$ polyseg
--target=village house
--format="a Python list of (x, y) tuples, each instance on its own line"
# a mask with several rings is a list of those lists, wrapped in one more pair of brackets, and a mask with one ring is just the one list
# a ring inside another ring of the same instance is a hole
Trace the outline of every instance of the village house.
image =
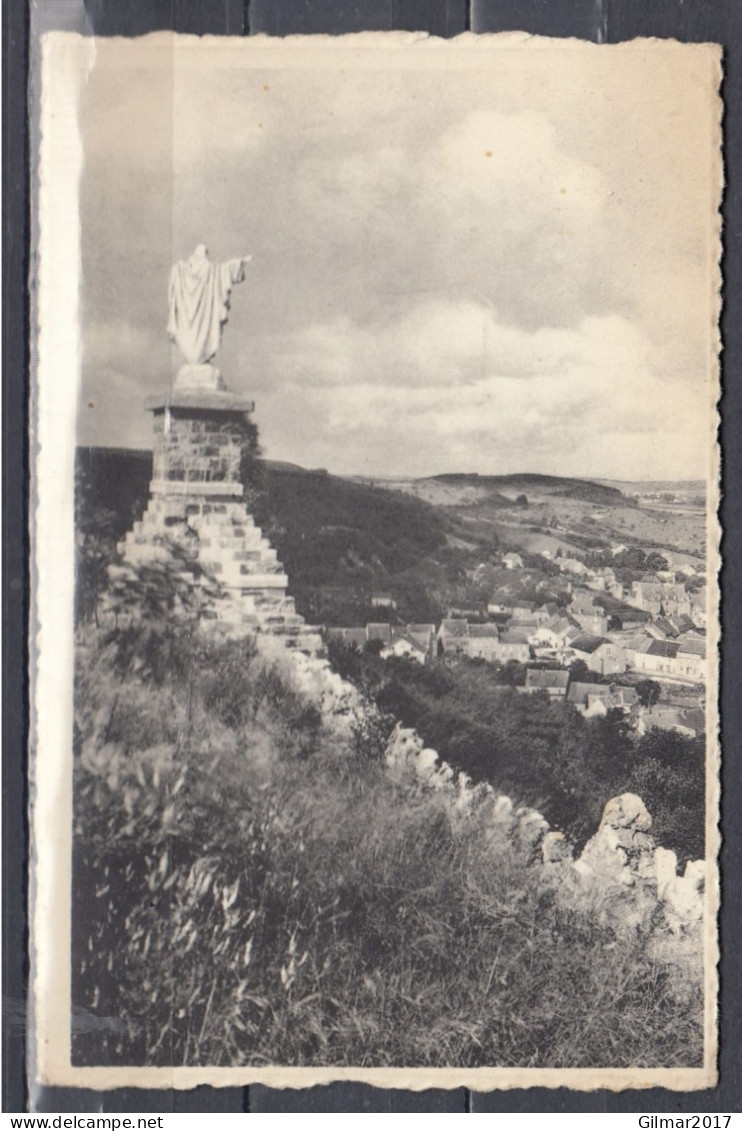
[(404, 627), (392, 626), (392, 643), (382, 651), (381, 655), (385, 657), (389, 655), (406, 656), (419, 662), (426, 664), (432, 663), (436, 657), (436, 626), (432, 624), (409, 624)]
[(548, 647), (556, 649), (563, 647), (570, 638), (569, 633), (574, 630), (573, 635), (579, 635), (579, 624), (568, 615), (556, 615), (544, 624), (539, 625), (531, 637), (531, 643), (536, 647)]
[(427, 641), (423, 638), (415, 636), (403, 629), (394, 630), (392, 642), (382, 650), (381, 655), (384, 659), (392, 656), (412, 659), (423, 664), (428, 664), (432, 662), (433, 656)]
[(422, 663), (431, 663), (436, 654), (436, 641), (435, 624), (413, 624), (405, 626), (394, 626), (383, 623), (370, 623), (363, 627), (331, 627), (326, 630), (329, 637), (361, 649), (370, 641), (378, 641), (381, 645), (380, 655), (385, 658), (392, 655), (408, 656)]
[(629, 603), (655, 616), (660, 614), (662, 603), (662, 589), (654, 574), (643, 575), (640, 581), (632, 581), (630, 594), (626, 596)]
[(499, 633), (496, 625), (488, 624), (469, 624), (469, 657), (474, 658), (480, 658), (492, 662), (499, 660)]
[(587, 575), (588, 570), (584, 563), (575, 558), (563, 558), (555, 560), (561, 572), (583, 577)]
[(704, 641), (688, 640), (682, 642), (665, 640), (651, 640), (649, 644), (634, 648), (633, 670), (656, 679), (674, 679), (693, 682), (704, 682), (706, 678), (706, 650)]
[(572, 639), (569, 648), (572, 659), (582, 659), (590, 670), (602, 675), (622, 673), (626, 670), (626, 662), (624, 650), (618, 643), (599, 635), (584, 633)]
[(604, 612), (604, 608), (596, 602), (593, 592), (583, 590), (579, 590), (574, 593), (569, 606), (569, 613), (573, 616), (577, 613), (582, 613), (591, 615), (597, 612), (602, 615)]
[(489, 615), (508, 617), (512, 616), (513, 611), (512, 604), (508, 602), (492, 600), (487, 605), (487, 611)]
[(644, 631), (655, 639), (675, 639), (678, 635), (677, 631), (667, 618), (660, 615), (644, 625)]
[(707, 678), (706, 651), (705, 641), (701, 640), (684, 639), (679, 645), (677, 659), (678, 674), (682, 677), (686, 677), (698, 682), (706, 682)]
[(656, 637), (649, 635), (645, 629), (633, 636), (625, 646), (625, 654), (630, 669), (639, 670), (637, 666), (637, 656), (648, 653), (650, 647), (655, 642)]
[(588, 574), (585, 580), (585, 584), (588, 590), (595, 591), (605, 591), (607, 587), (607, 582), (605, 577), (600, 573), (595, 573), (591, 571)]
[(534, 615), (527, 617), (512, 617), (508, 622), (507, 627), (510, 629), (516, 629), (525, 632), (529, 637), (536, 633), (539, 627), (539, 623)]
[(435, 650), (436, 630), (435, 624), (431, 623), (411, 623), (406, 626), (405, 630), (409, 635), (418, 636), (425, 639), (429, 646)]
[(698, 599), (698, 593), (693, 593), (692, 598), (690, 615), (695, 625), (702, 627), (706, 627), (707, 618), (706, 613), (705, 590), (704, 591), (704, 596), (702, 601)]
[(584, 632), (596, 635), (603, 636), (606, 634), (608, 627), (608, 619), (603, 613), (602, 609), (594, 608), (590, 613), (579, 611), (574, 612), (570, 609), (571, 615)]
[(606, 715), (609, 710), (618, 709), (628, 713), (636, 708), (638, 703), (638, 697), (635, 688), (604, 685), (581, 682), (571, 682), (566, 700), (587, 717)]
[(461, 619), (469, 621), (473, 618), (480, 622), (486, 618), (486, 610), (484, 605), (469, 605), (467, 606), (449, 606), (447, 610), (447, 619)]
[(624, 630), (640, 632), (649, 621), (647, 617), (642, 614), (641, 610), (637, 609), (632, 614), (630, 605), (625, 604), (618, 614), (614, 614), (616, 618), (621, 624)]
[(502, 665), (512, 660), (525, 663), (530, 659), (530, 649), (527, 635), (520, 630), (509, 629), (500, 633), (496, 658)]
[(526, 693), (544, 692), (551, 698), (562, 698), (566, 697), (569, 680), (569, 672), (562, 670), (539, 670), (529, 668), (526, 673), (525, 685), (517, 690)]
[(358, 648), (363, 648), (367, 640), (366, 627), (330, 627), (326, 629), (327, 637)]
[(690, 616), (682, 614), (666, 618), (675, 630), (678, 636), (683, 636), (684, 634), (697, 632), (694, 624)]
[(445, 654), (452, 655), (469, 655), (469, 626), (466, 620), (458, 618), (443, 618), (437, 636), (440, 647)]
[(512, 552), (508, 552), (503, 555), (502, 559), (502, 563), (505, 568), (509, 570), (519, 569), (523, 567), (523, 562), (521, 557), (518, 553)]
[(613, 686), (613, 706), (628, 712), (638, 709), (639, 703), (639, 697), (634, 687), (626, 686)]
[(375, 608), (397, 609), (397, 604), (391, 593), (385, 592), (378, 592), (371, 595), (371, 606)]
[(558, 612), (558, 607), (554, 602), (534, 607), (531, 617), (539, 626), (548, 622)]
[(366, 635), (367, 641), (378, 641), (385, 645), (391, 644), (392, 640), (392, 626), (388, 623), (368, 623), (366, 627)]
[(663, 586), (662, 597), (662, 612), (668, 616), (690, 616), (692, 607), (690, 596), (680, 587), (676, 586), (668, 587), (669, 593)]

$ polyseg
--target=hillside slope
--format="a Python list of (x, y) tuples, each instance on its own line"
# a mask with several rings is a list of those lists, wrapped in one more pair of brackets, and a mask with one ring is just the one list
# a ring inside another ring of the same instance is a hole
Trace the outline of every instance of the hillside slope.
[[(464, 526), (457, 518), (407, 495), (291, 465), (264, 461), (254, 515), (285, 565), (299, 610), (314, 622), (332, 624), (362, 624), (391, 614), (374, 609), (370, 600), (376, 592), (393, 592), (400, 621), (437, 619), (448, 602), (459, 597), (466, 582), (465, 568), (490, 553), (498, 542), (489, 529)], [(145, 509), (151, 469), (151, 452), (85, 448), (77, 452), (77, 530), (104, 536), (110, 551)]]

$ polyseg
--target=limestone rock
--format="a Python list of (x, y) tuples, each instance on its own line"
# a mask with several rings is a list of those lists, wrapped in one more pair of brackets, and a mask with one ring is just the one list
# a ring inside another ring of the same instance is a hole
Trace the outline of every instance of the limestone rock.
[(654, 858), (654, 842), (647, 831), (651, 826), (651, 818), (640, 798), (632, 794), (624, 794), (609, 801), (605, 807), (598, 831), (586, 845), (580, 858), (581, 865), (606, 883), (632, 887), (639, 881), (656, 881), (656, 870)]
[(555, 831), (549, 831), (545, 835), (541, 845), (542, 859), (545, 864), (554, 864), (572, 860), (572, 849), (563, 832)]
[(705, 861), (688, 861), (683, 876), (677, 875), (677, 859), (675, 853), (663, 848), (657, 848), (655, 854), (657, 873), (657, 895), (662, 905), (665, 919), (675, 934), (691, 930), (701, 921), (703, 914), (703, 897), (705, 877)]
[(550, 827), (548, 823), (541, 813), (534, 809), (527, 807), (520, 807), (515, 812), (515, 834), (521, 845), (532, 852), (536, 851), (541, 845), (545, 837), (549, 833)]

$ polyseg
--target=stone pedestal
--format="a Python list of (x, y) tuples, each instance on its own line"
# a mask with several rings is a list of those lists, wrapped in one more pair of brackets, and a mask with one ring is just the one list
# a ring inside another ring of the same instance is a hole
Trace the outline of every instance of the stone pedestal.
[[(197, 566), (195, 583), (200, 587), (202, 624), (231, 637), (266, 632), (284, 639), (285, 644), (314, 656), (323, 652), (320, 633), (306, 625), (287, 592), (288, 579), (274, 550), (263, 536), (243, 502), (242, 466), (248, 435), (248, 421), (254, 402), (215, 387), (177, 385), (169, 395), (148, 398), (144, 405), (154, 414), (153, 474), (147, 510), (119, 546), (126, 563), (133, 565), (170, 559), (175, 546)], [(183, 369), (211, 369), (208, 365)]]

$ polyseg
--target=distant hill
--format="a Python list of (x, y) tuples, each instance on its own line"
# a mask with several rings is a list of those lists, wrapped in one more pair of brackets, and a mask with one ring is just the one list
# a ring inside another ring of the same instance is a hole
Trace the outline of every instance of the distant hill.
[(518, 473), (503, 475), (480, 475), (476, 473), (449, 473), (428, 477), (424, 481), (432, 481), (459, 486), (472, 486), (496, 493), (507, 487), (516, 488), (526, 493), (530, 490), (535, 492), (568, 498), (572, 498), (607, 506), (613, 505), (630, 506), (636, 504), (617, 488), (593, 481), (532, 473)]

